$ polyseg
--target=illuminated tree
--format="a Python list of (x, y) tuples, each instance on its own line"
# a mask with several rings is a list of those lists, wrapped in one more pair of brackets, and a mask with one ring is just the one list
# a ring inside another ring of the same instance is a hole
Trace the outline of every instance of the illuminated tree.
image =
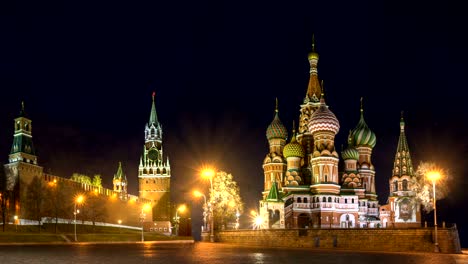
[(45, 202), (45, 213), (50, 217), (55, 220), (55, 233), (57, 233), (58, 225), (58, 218), (71, 218), (70, 212), (72, 212), (73, 208), (72, 204), (73, 204), (72, 197), (69, 193), (73, 193), (69, 185), (64, 183), (63, 181), (55, 181), (53, 182), (49, 182), (47, 186), (47, 198)]
[(103, 197), (102, 195), (95, 193), (94, 193), (92, 194), (87, 195), (86, 204), (87, 205), (82, 208), (83, 218), (87, 219), (93, 223), (93, 230), (95, 230), (95, 223), (101, 221), (105, 221), (107, 217), (106, 201), (106, 197)]
[(436, 201), (444, 198), (448, 195), (449, 191), (449, 184), (451, 177), (447, 170), (442, 169), (434, 163), (430, 162), (421, 162), (416, 172), (415, 192), (418, 201), (422, 206), (425, 212), (428, 213), (433, 210), (433, 186), (431, 181), (427, 177), (428, 173), (432, 171), (436, 171), (440, 173), (441, 177), (436, 183)]
[(102, 179), (100, 175), (98, 174), (94, 175), (93, 179), (90, 177), (86, 175), (78, 173), (73, 173), (70, 179), (73, 181), (89, 185), (98, 187), (102, 187)]
[(220, 171), (213, 177), (212, 182), (213, 186), (213, 190), (210, 190), (210, 196), (209, 200), (212, 205), (213, 203), (214, 213), (214, 217), (215, 225), (214, 225), (217, 229), (221, 229), (226, 226), (227, 223), (231, 222), (235, 222), (236, 216), (236, 212), (242, 213), (243, 209), (243, 204), (242, 200), (240, 196), (240, 190), (233, 178), (232, 174), (229, 174), (223, 171)]

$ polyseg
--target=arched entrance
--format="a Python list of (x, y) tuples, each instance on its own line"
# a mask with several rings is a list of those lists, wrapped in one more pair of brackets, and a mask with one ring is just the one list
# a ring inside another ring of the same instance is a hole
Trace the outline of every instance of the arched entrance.
[(306, 214), (303, 213), (298, 216), (298, 222), (297, 220), (298, 225), (298, 228), (308, 228), (309, 226), (309, 216)]

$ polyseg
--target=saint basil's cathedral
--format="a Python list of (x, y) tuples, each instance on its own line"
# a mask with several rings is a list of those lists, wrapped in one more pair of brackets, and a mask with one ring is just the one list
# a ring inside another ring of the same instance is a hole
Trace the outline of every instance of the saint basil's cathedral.
[(264, 177), (264, 189), (260, 203), (260, 215), (264, 219), (263, 228), (281, 229), (286, 228), (354, 228), (421, 227), (421, 213), (413, 189), (415, 178), (404, 128), (405, 124), (402, 116), (400, 122), (400, 135), (392, 175), (389, 179), (390, 193), (388, 204), (379, 206), (375, 185), (376, 175), (372, 159), (372, 152), (377, 142), (375, 133), (367, 125), (361, 98), (360, 118), (355, 128), (350, 130), (347, 140), (347, 147), (340, 153), (344, 165), (339, 170), (340, 156), (335, 147), (335, 137), (340, 129), (340, 122), (327, 104), (318, 75), (318, 66), (319, 55), (315, 50), (315, 42), (308, 57), (310, 65), (310, 77), (305, 97), (300, 107), (298, 130), (296, 132), (293, 121), (292, 133), (288, 141), (288, 130), (280, 120), (277, 100), (274, 119), (265, 132), (270, 147), (263, 163)]

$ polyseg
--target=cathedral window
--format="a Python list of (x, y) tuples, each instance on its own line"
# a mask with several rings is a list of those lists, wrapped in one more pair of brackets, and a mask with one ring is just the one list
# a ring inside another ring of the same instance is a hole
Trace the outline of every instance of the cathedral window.
[(354, 205), (354, 198), (352, 198), (352, 202)]
[(297, 199), (297, 203), (302, 203), (301, 197), (298, 197)]
[(326, 197), (323, 197), (322, 200), (322, 202), (326, 202)]
[(393, 183), (393, 191), (396, 191), (394, 192), (398, 191), (398, 182), (395, 180)]
[(408, 191), (408, 182), (405, 178), (402, 182), (402, 185), (403, 191)]
[(347, 203), (347, 199), (345, 198), (344, 202), (345, 200), (345, 203)]
[(308, 203), (308, 199), (305, 197), (303, 202), (306, 203)]
[(332, 202), (332, 198), (330, 197), (328, 197), (328, 202)]

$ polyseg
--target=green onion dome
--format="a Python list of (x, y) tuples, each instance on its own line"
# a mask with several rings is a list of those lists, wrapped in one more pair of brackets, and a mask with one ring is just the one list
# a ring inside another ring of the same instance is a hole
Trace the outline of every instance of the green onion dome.
[(376, 138), (375, 133), (371, 131), (364, 120), (363, 111), (362, 107), (361, 109), (361, 116), (359, 121), (356, 127), (352, 132), (352, 137), (354, 145), (355, 146), (366, 146), (372, 148), (374, 148), (376, 144)]
[(278, 111), (276, 109), (276, 113), (274, 118), (270, 125), (268, 127), (266, 132), (266, 136), (268, 140), (270, 140), (276, 138), (286, 139), (288, 134), (287, 131), (287, 130), (280, 120), (278, 115)]
[(311, 116), (308, 126), (309, 130), (312, 134), (319, 131), (331, 131), (336, 135), (338, 132), (340, 127), (339, 122), (333, 112), (329, 110), (324, 101), (323, 97), (322, 97), (320, 106)]
[(346, 160), (350, 159), (357, 160), (359, 159), (359, 154), (358, 150), (352, 147), (348, 147), (347, 149), (343, 150), (341, 154), (343, 159)]
[(296, 141), (296, 135), (293, 130), (293, 135), (291, 139), (290, 143), (286, 144), (286, 145), (283, 150), (283, 155), (285, 158), (294, 157), (298, 157), (302, 158), (305, 156), (305, 152), (303, 146)]

